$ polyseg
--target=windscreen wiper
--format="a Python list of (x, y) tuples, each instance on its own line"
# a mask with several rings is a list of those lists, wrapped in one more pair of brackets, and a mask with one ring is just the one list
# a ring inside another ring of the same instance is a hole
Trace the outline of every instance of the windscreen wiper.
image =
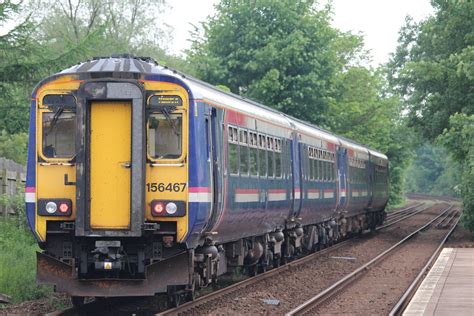
[(45, 133), (45, 135), (50, 135), (48, 134), (52, 131), (58, 120), (60, 115), (62, 114), (64, 110), (64, 106), (58, 106), (55, 112), (49, 128)]
[[(168, 122), (172, 128), (174, 133), (178, 136), (180, 136), (181, 132), (177, 130), (175, 123), (171, 117), (167, 107), (163, 107), (162, 110), (162, 112)], [(174, 110), (174, 107), (171, 109)]]

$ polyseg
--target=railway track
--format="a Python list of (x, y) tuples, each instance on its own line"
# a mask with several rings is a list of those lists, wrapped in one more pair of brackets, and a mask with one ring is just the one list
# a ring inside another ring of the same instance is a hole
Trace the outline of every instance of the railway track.
[(460, 199), (455, 197), (449, 196), (437, 196), (428, 194), (418, 193), (408, 193), (407, 192), (406, 197), (413, 200), (436, 200), (441, 201), (452, 202), (459, 201)]
[(389, 213), (385, 221), (384, 225), (377, 227), (377, 230), (383, 229), (383, 228), (391, 226), (394, 224), (413, 216), (424, 211), (430, 207), (431, 206), (425, 206), (426, 203), (422, 202), (398, 211), (393, 213)]
[[(281, 267), (269, 271), (252, 278), (248, 279), (227, 287), (215, 292), (213, 292), (194, 301), (186, 303), (177, 307), (163, 312), (157, 315), (189, 315), (198, 314), (200, 306), (212, 305), (212, 302), (219, 299), (232, 296), (239, 291), (252, 285), (260, 282), (273, 276), (281, 273), (286, 270), (291, 269), (316, 259), (334, 251), (344, 246), (348, 243), (352, 242), (357, 238), (353, 238), (339, 243), (331, 247), (291, 262)], [(392, 214), (399, 214), (390, 223), (376, 228), (379, 230), (389, 227), (399, 222), (426, 210), (430, 207), (424, 205), (426, 203), (418, 203), (398, 211)]]
[[(453, 205), (450, 205), (434, 218), (424, 225), (410, 234), (394, 245), (340, 280), (297, 307), (285, 314), (288, 315), (305, 315), (316, 314), (322, 305), (334, 300), (348, 289), (352, 285), (356, 282), (375, 266), (393, 254), (397, 250), (410, 241), (416, 236), (430, 227), (440, 228), (450, 224), (451, 227), (438, 246), (436, 250), (432, 255), (429, 261), (415, 281), (420, 283), (421, 276), (437, 255), (449, 236), (454, 230), (460, 218), (459, 211), (453, 210)], [(393, 315), (397, 314), (411, 297), (416, 289), (416, 283), (408, 289), (397, 304), (393, 311)]]
[[(280, 267), (268, 271), (251, 278), (247, 279), (200, 297), (193, 301), (181, 305), (175, 308), (164, 311), (157, 315), (189, 315), (198, 313), (199, 308), (209, 304), (213, 301), (227, 297), (231, 297), (236, 293), (252, 285), (256, 284), (286, 271), (290, 271), (295, 269), (299, 266), (335, 251), (358, 239), (359, 238), (353, 238), (338, 243), (330, 247), (290, 262)], [(417, 203), (392, 213), (387, 216), (388, 223), (381, 226), (376, 229), (378, 230), (384, 229), (429, 209), (426, 203)], [(70, 308), (50, 314), (51, 315), (83, 315), (85, 310), (87, 314), (99, 312), (103, 309), (101, 301), (93, 301), (80, 308)]]

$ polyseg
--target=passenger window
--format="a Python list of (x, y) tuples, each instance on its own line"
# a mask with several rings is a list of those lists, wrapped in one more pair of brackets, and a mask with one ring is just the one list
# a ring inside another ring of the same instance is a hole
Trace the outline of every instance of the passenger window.
[(257, 134), (254, 132), (249, 132), (249, 143), (250, 163), (250, 174), (254, 176), (258, 176), (258, 151), (257, 146), (258, 148), (257, 138)]
[(229, 168), (230, 174), (234, 174), (234, 175), (238, 174), (238, 145), (233, 143), (229, 143)]
[(258, 152), (257, 148), (251, 147), (250, 150), (250, 169), (251, 175), (253, 175), (257, 176), (258, 174), (258, 160), (257, 155), (258, 157)]
[(309, 159), (309, 179), (313, 180), (314, 178), (314, 161), (313, 159)]
[(327, 161), (325, 161), (326, 176), (326, 180), (329, 181), (330, 181), (330, 163)]
[(282, 170), (281, 157), (281, 153), (279, 152), (275, 152), (275, 168), (276, 174), (274, 175), (278, 178), (281, 178), (282, 176)]
[(319, 160), (318, 163), (319, 161), (319, 169), (320, 167), (319, 171), (320, 173), (319, 175), (320, 181), (323, 181), (324, 179), (324, 165), (323, 161)]
[(331, 171), (332, 167), (331, 169), (332, 164), (331, 162), (327, 162), (327, 173), (328, 181), (332, 181), (332, 169)]
[(48, 158), (71, 158), (75, 156), (75, 142), (76, 122), (75, 113), (71, 112), (64, 112), (60, 110), (55, 113), (51, 112), (43, 112), (42, 117), (42, 147), (43, 155)]
[(182, 153), (182, 114), (170, 114), (166, 115), (161, 113), (153, 113), (149, 115), (148, 122), (148, 151), (150, 156), (155, 159), (175, 159), (180, 157)]
[(274, 151), (273, 153), (274, 147), (274, 142), (273, 138), (268, 137), (267, 140), (267, 144), (268, 152), (267, 150), (268, 160), (268, 168), (267, 173), (268, 171), (268, 177), (274, 177)]
[(248, 144), (248, 136), (247, 131), (241, 130), (240, 131), (240, 142), (239, 140), (240, 146), (240, 174), (243, 175), (248, 175), (249, 171), (249, 165)]
[(259, 148), (258, 152), (259, 156), (259, 173), (261, 177), (265, 177), (267, 173), (266, 166), (266, 137), (263, 135), (258, 135), (259, 137)]
[(240, 144), (240, 174), (243, 175), (248, 175), (249, 170), (248, 155), (248, 147), (244, 144)]
[(237, 128), (230, 126), (228, 128), (228, 152), (229, 170), (230, 174), (234, 174), (234, 175), (238, 174), (238, 165), (239, 167), (238, 160), (238, 143)]

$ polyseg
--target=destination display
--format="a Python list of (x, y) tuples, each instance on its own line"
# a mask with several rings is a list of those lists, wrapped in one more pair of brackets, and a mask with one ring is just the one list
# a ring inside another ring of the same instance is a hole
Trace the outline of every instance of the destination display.
[(151, 97), (150, 101), (150, 105), (153, 106), (171, 106), (175, 107), (182, 106), (183, 102), (181, 97), (176, 95), (155, 95)]

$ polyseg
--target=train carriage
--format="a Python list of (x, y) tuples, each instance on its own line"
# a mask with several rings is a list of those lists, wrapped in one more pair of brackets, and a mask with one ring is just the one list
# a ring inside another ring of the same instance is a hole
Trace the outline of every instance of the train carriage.
[(281, 264), (301, 254), (335, 242), (349, 234), (372, 228), (384, 220), (383, 210), (388, 198), (388, 161), (385, 155), (296, 119), (250, 100), (220, 90), (212, 86), (157, 64), (151, 59), (124, 55), (85, 61), (44, 80), (32, 91), (26, 193), (26, 211), (30, 227), (43, 251), (38, 253), (37, 279), (40, 283), (53, 284), (57, 290), (71, 295), (75, 304), (80, 304), (85, 296), (143, 296), (166, 292), (174, 303), (191, 298), (195, 289), (215, 282), (218, 276), (237, 267), (245, 267), (250, 274)]

